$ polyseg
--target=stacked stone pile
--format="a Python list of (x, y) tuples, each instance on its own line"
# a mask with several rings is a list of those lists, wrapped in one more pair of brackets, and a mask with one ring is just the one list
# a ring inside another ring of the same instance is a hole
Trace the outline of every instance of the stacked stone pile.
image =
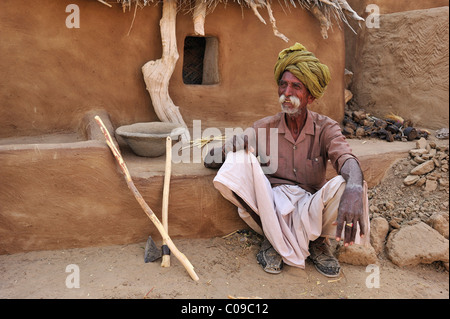
[(409, 152), (411, 163), (414, 167), (409, 173), (409, 175), (402, 181), (407, 186), (414, 185), (419, 187), (423, 186), (425, 191), (435, 191), (440, 186), (448, 188), (449, 184), (448, 175), (448, 161), (449, 159), (448, 146), (438, 146), (433, 142), (428, 143), (423, 137), (420, 140), (416, 142), (416, 149), (413, 149)]

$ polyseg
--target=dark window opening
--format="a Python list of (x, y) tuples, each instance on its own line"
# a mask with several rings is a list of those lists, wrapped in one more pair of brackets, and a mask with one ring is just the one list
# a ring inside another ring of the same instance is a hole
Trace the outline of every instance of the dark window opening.
[(218, 62), (218, 40), (214, 37), (195, 37), (189, 36), (185, 38), (184, 45), (183, 70), (183, 83), (188, 84), (207, 85), (219, 83)]

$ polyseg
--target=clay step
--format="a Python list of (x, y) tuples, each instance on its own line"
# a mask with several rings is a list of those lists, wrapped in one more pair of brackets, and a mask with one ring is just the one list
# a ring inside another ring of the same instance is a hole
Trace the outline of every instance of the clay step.
[[(57, 144), (0, 145), (0, 163), (2, 167), (1, 200), (0, 254), (39, 250), (47, 250), (144, 242), (149, 235), (158, 240), (160, 235), (141, 208), (128, 188), (124, 178), (107, 146), (102, 141), (91, 141)], [(237, 229), (246, 228), (246, 224), (239, 218), (235, 207), (221, 196), (212, 184), (216, 171), (204, 167), (202, 163), (181, 163), (172, 165), (169, 206), (169, 235), (173, 238), (201, 238), (225, 235)], [(379, 182), (393, 162), (405, 156), (413, 146), (401, 142), (367, 141), (356, 140), (350, 142), (361, 163), (369, 187)], [(139, 157), (125, 150), (123, 154), (137, 188), (159, 219), (161, 215), (165, 157), (151, 159)], [(329, 176), (335, 175), (330, 168)]]

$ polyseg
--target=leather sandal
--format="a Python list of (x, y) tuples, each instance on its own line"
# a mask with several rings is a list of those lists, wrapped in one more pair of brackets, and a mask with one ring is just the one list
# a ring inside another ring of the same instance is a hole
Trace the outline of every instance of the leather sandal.
[(266, 237), (261, 245), (261, 248), (256, 257), (258, 262), (267, 273), (276, 274), (280, 274), (283, 264), (282, 257), (278, 253), (272, 246)]
[(327, 243), (323, 238), (320, 238), (315, 241), (310, 242), (309, 249), (310, 255), (309, 257), (314, 264), (315, 267), (318, 272), (327, 277), (335, 277), (339, 276), (340, 272), (340, 265), (336, 257), (332, 253)]

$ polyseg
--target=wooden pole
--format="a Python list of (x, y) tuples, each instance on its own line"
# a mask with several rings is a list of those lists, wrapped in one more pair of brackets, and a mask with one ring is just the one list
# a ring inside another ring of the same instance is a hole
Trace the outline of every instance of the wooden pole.
[[(169, 191), (170, 187), (171, 167), (172, 156), (171, 155), (172, 140), (169, 135), (166, 140), (166, 154), (165, 173), (163, 191), (162, 214), (162, 223), (167, 234), (168, 234), (168, 211)], [(161, 267), (170, 267), (170, 254), (164, 254), (165, 250), (163, 248), (163, 254), (162, 258)], [(163, 239), (163, 246), (168, 245)]]
[(129, 188), (132, 192), (138, 202), (143, 209), (145, 213), (157, 228), (163, 239), (166, 243), (175, 256), (181, 263), (185, 268), (191, 277), (194, 281), (198, 281), (199, 278), (195, 272), (194, 268), (185, 255), (180, 252), (176, 247), (167, 233), (164, 227), (151, 209), (147, 204), (135, 186), (132, 180), (128, 169), (119, 150), (115, 146), (111, 137), (106, 127), (103, 122), (99, 116), (95, 116), (95, 119), (105, 137), (107, 144), (111, 150), (125, 176), (126, 181)]

